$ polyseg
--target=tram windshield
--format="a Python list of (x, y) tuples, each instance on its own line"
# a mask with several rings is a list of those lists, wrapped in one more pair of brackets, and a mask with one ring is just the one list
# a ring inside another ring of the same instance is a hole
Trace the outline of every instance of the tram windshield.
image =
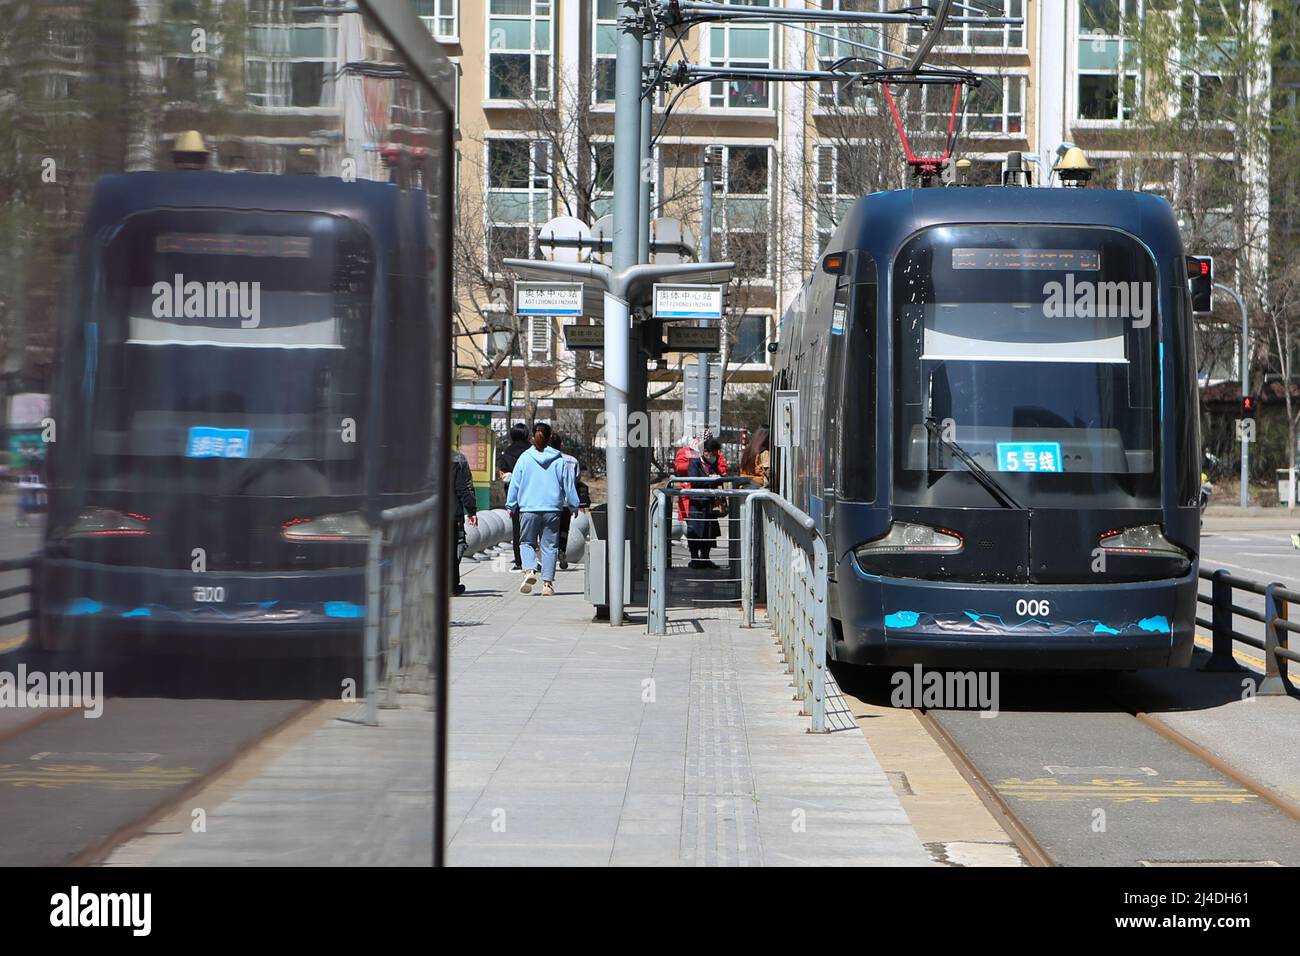
[(172, 210), (134, 216), (111, 239), (103, 251), (101, 290), (86, 326), (87, 386), (93, 388), (92, 483), (97, 488), (229, 495), (314, 496), (360, 493), (362, 480), (356, 431), (364, 417), (373, 254), (366, 233), (350, 221), (320, 214), (255, 213)]
[(910, 488), (930, 503), (993, 506), (964, 480), (948, 483), (948, 494), (934, 492), (948, 473), (969, 471), (956, 449), (963, 450), (1028, 506), (1067, 506), (1078, 493), (1102, 494), (1118, 507), (1158, 501), (1156, 422), (1157, 281), (1151, 257), (1133, 238), (1106, 228), (999, 226), (942, 227), (924, 232), (906, 245), (895, 262), (893, 296), (898, 339), (897, 412), (899, 446), (898, 483), (906, 501)]

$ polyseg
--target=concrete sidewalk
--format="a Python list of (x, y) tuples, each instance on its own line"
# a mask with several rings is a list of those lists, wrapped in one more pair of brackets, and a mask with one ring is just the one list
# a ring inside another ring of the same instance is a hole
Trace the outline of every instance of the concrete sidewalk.
[(582, 597), (582, 571), (560, 573), (556, 597), (518, 594), (519, 577), (481, 564), (465, 579), (471, 592), (454, 603), (448, 808), (449, 860), (452, 864), (725, 865), (925, 865), (931, 862), (861, 733), (808, 734), (769, 631), (741, 629), (736, 609), (676, 610), (668, 637), (648, 637), (642, 624), (616, 630), (591, 620), (592, 610)]
[[(519, 575), (465, 562), (468, 594), (452, 602), (447, 861), (462, 865), (930, 865), (930, 861), (856, 723), (840, 734), (810, 735), (767, 630), (742, 630), (735, 609), (675, 612), (669, 637), (649, 638), (642, 624), (615, 630), (593, 621), (582, 594), (582, 570), (560, 572), (557, 596), (520, 595)], [(413, 697), (402, 711), (382, 711), (380, 729), (337, 719), (345, 708), (332, 703), (254, 750), (228, 773), (108, 857), (108, 865), (287, 865), (429, 864), (433, 716)], [(205, 810), (206, 830), (193, 832), (194, 808)]]

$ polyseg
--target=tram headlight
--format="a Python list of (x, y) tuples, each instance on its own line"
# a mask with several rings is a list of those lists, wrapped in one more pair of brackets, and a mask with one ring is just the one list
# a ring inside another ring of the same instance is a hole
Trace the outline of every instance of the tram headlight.
[(869, 559), (874, 556), (889, 554), (918, 553), (955, 553), (961, 550), (964, 542), (962, 536), (956, 532), (915, 523), (897, 521), (892, 523), (888, 532), (882, 537), (858, 546), (855, 551), (859, 558)]
[(142, 514), (122, 512), (114, 509), (96, 506), (88, 506), (81, 509), (76, 517), (61, 535), (65, 538), (108, 537), (132, 537), (150, 535), (149, 523), (150, 517)]
[(364, 541), (369, 537), (370, 528), (363, 514), (359, 512), (347, 512), (311, 517), (294, 518), (282, 524), (281, 537), (292, 542), (331, 542)]
[(1190, 565), (1190, 559), (1186, 552), (1165, 538), (1159, 525), (1155, 524), (1149, 524), (1124, 529), (1106, 532), (1099, 537), (1098, 544), (1104, 551), (1113, 553), (1139, 555), (1173, 559)]

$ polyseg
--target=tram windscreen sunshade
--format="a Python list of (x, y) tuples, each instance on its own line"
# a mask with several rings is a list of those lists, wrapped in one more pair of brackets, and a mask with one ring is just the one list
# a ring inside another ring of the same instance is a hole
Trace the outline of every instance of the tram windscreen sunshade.
[(1041, 306), (1006, 303), (942, 303), (924, 306), (924, 360), (958, 359), (969, 361), (1126, 363), (1124, 320), (1117, 318), (1050, 318), (1043, 315)]

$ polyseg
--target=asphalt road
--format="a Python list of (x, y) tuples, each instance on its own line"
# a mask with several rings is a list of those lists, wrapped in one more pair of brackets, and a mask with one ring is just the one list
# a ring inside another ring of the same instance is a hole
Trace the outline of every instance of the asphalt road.
[[(1267, 583), (1280, 583), (1300, 592), (1300, 553), (1291, 542), (1289, 532), (1281, 530), (1222, 530), (1202, 532), (1201, 559), (1203, 569), (1225, 568), (1235, 576)], [(1262, 651), (1236, 641), (1233, 648), (1240, 662), (1262, 670)], [(1241, 615), (1234, 615), (1234, 630), (1263, 640), (1263, 624)], [(1264, 605), (1263, 596), (1241, 591), (1234, 594), (1234, 603), (1262, 614)], [(1293, 681), (1300, 684), (1300, 664), (1292, 663), (1290, 669)], [(1202, 580), (1199, 592), (1208, 597), (1211, 590), (1210, 584)], [(1197, 629), (1202, 636), (1198, 643), (1208, 648), (1208, 631)], [(1211, 610), (1203, 605), (1197, 614), (1208, 619)], [(1292, 610), (1292, 617), (1300, 620), (1300, 608)], [(1300, 532), (1300, 515), (1295, 529)]]

